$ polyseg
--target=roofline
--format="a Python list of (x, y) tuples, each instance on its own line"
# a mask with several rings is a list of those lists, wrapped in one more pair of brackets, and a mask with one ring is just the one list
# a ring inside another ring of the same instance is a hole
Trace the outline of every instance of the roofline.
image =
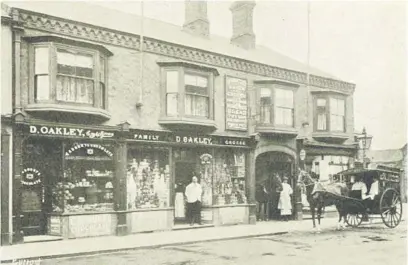
[[(166, 41), (145, 36), (144, 39), (146, 47), (145, 52), (164, 54), (166, 56), (195, 61), (211, 65), (216, 65), (231, 69), (253, 73), (257, 75), (270, 77), (302, 84), (307, 84), (307, 73), (302, 71), (293, 70), (227, 55), (222, 54), (189, 46), (185, 44), (172, 43)], [(128, 48), (139, 49), (140, 43), (140, 35), (133, 33), (125, 32), (92, 24), (68, 19), (24, 9), (15, 7), (11, 7), (11, 12), (17, 11), (19, 21), (24, 22), (23, 27), (31, 28), (36, 30), (55, 33), (72, 37)], [(323, 76), (310, 74), (310, 80), (309, 85), (330, 89), (353, 95), (356, 84)], [(190, 49), (201, 52), (200, 56), (195, 56), (190, 52), (181, 52), (176, 49), (171, 51), (162, 51), (165, 49), (157, 49), (157, 43), (164, 44), (169, 46), (175, 46), (179, 48)], [(81, 27), (76, 27), (75, 33), (73, 29), (75, 25), (81, 25)], [(57, 29), (55, 28), (56, 22), (61, 26)], [(39, 16), (47, 20), (35, 18), (35, 16)], [(225, 58), (229, 58), (230, 62), (225, 62)], [(222, 58), (212, 58), (219, 55)], [(189, 58), (182, 57), (186, 54)], [(65, 30), (60, 30), (66, 26)], [(193, 58), (195, 57), (205, 57), (203, 58)], [(216, 63), (217, 59), (221, 62)], [(27, 25), (30, 21), (31, 25)], [(91, 36), (91, 32), (95, 33)], [(152, 48), (147, 44), (151, 44)], [(196, 59), (202, 59), (201, 61)]]

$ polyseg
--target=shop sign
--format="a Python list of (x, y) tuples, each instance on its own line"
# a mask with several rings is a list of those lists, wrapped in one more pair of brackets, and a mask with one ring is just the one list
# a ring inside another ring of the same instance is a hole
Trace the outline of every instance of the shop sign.
[(299, 156), (301, 161), (305, 160), (306, 156), (306, 152), (303, 148), (300, 152)]
[(210, 137), (201, 137), (183, 136), (175, 136), (175, 139), (177, 143), (183, 143), (187, 144), (190, 143), (207, 145), (211, 145), (212, 143), (212, 138)]
[(61, 136), (71, 137), (84, 138), (97, 139), (114, 138), (116, 133), (102, 130), (83, 129), (77, 128), (73, 128), (54, 126), (45, 126), (29, 125), (29, 133), (32, 134), (44, 135)]
[(169, 132), (161, 132), (137, 130), (131, 130), (130, 134), (128, 138), (130, 140), (152, 142), (163, 142), (184, 144), (209, 145), (241, 146), (243, 147), (248, 146), (248, 139), (240, 137), (229, 137), (209, 135), (203, 135), (173, 134)]
[(226, 76), (225, 81), (226, 92), (225, 96), (226, 116), (226, 129), (229, 130), (243, 131), (247, 131), (247, 117), (248, 113), (247, 92), (247, 81), (244, 79)]
[(86, 149), (86, 154), (89, 155), (94, 155), (94, 149), (96, 149), (100, 150), (106, 154), (107, 156), (112, 157), (113, 155), (113, 153), (103, 146), (98, 144), (88, 144), (84, 143), (86, 144), (76, 144), (65, 152), (65, 156), (69, 156), (74, 152), (81, 149)]
[(21, 174), (22, 176), (21, 182), (23, 185), (30, 186), (36, 185), (41, 183), (41, 174), (37, 169), (31, 168), (27, 168), (23, 170)]

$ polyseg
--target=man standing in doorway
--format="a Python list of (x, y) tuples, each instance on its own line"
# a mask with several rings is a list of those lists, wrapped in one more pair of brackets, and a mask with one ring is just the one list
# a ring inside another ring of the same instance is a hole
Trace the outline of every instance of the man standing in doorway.
[(194, 175), (192, 178), (192, 182), (186, 187), (185, 194), (187, 198), (187, 219), (190, 223), (191, 227), (193, 225), (195, 221), (200, 225), (201, 225), (201, 206), (202, 192), (202, 188), (198, 181), (197, 177)]

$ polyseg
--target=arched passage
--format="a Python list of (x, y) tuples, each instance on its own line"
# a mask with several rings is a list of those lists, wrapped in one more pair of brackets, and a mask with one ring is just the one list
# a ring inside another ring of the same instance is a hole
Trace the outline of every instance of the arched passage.
[[(255, 169), (255, 176), (257, 196), (256, 197), (259, 205), (258, 210), (258, 219), (276, 220), (280, 218), (278, 207), (279, 197), (280, 193), (279, 192), (281, 185), (281, 181), (285, 176), (289, 178), (289, 182), (293, 188), (293, 177), (296, 153), (292, 150), (288, 148), (265, 148), (256, 152)], [(267, 192), (267, 194), (262, 195), (263, 186)], [(260, 151), (266, 151), (264, 152), (258, 152)], [(261, 209), (263, 205), (264, 209)]]

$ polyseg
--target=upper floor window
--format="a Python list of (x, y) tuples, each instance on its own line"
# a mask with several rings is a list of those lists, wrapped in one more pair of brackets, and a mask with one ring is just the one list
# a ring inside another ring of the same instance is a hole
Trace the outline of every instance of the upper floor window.
[(164, 68), (164, 84), (165, 90), (164, 111), (166, 116), (185, 117), (204, 119), (213, 119), (213, 73), (189, 69), (182, 67), (174, 67), (170, 68)]
[(65, 45), (52, 42), (44, 43), (34, 44), (32, 50), (34, 55), (32, 87), (33, 87), (33, 98), (35, 102), (53, 102), (75, 104), (91, 106), (104, 109), (106, 106), (106, 68), (106, 55), (98, 50)]
[(280, 88), (272, 86), (270, 87), (264, 87), (260, 89), (260, 122), (263, 124), (272, 124), (276, 126), (294, 127), (294, 92), (292, 89)]
[(322, 97), (320, 96), (315, 98), (315, 127), (316, 131), (334, 131), (345, 132), (345, 101), (343, 98), (331, 97)]

